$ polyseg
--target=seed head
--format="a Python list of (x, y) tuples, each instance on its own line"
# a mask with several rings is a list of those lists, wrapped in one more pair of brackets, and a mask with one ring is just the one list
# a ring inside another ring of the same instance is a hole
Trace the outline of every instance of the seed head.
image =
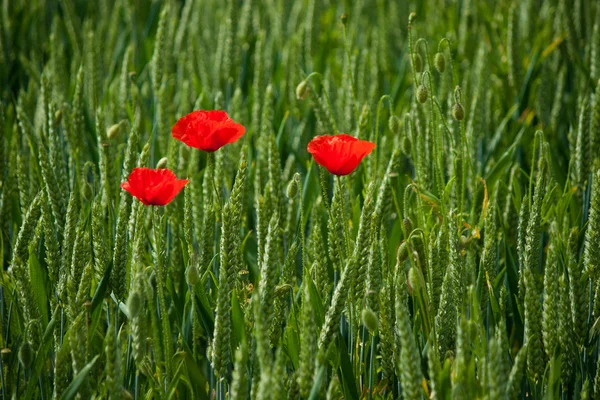
[(435, 54), (434, 62), (435, 66), (438, 71), (440, 74), (444, 73), (446, 64), (446, 61), (443, 53), (439, 52)]

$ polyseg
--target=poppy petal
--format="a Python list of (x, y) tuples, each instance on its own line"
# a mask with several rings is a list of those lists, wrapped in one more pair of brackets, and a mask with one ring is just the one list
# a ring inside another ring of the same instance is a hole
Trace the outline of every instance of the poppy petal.
[(127, 191), (141, 201), (144, 205), (153, 205), (162, 206), (171, 202), (174, 198), (189, 181), (185, 179), (179, 181), (176, 176), (171, 170), (167, 169), (134, 168), (127, 180), (121, 184), (121, 188)]
[(245, 132), (245, 127), (233, 121), (224, 110), (198, 110), (184, 116), (178, 120), (172, 129), (172, 137), (183, 142), (187, 145), (208, 152), (213, 152), (227, 144), (237, 141)]
[(324, 166), (330, 173), (340, 176), (347, 175), (354, 171), (358, 166), (363, 158), (371, 152), (375, 148), (375, 144), (371, 142), (358, 139), (352, 136), (345, 134), (339, 134), (337, 135), (326, 135), (318, 136), (312, 139), (307, 148), (308, 152), (311, 153), (316, 162), (320, 165)]

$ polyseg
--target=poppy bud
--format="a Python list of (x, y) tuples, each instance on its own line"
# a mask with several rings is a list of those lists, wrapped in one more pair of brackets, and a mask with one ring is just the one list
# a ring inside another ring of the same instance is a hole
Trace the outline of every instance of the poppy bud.
[(163, 169), (167, 167), (168, 159), (167, 157), (162, 157), (157, 163), (156, 168), (159, 169)]
[(292, 290), (292, 286), (288, 284), (281, 284), (283, 285), (278, 285), (275, 289), (275, 296), (278, 297), (283, 295)]
[(309, 90), (308, 83), (305, 79), (296, 87), (296, 99), (301, 100), (305, 99), (308, 94)]
[(358, 124), (361, 129), (362, 129), (366, 128), (370, 114), (370, 112), (369, 107), (365, 104), (360, 115)]
[(291, 199), (295, 198), (298, 192), (298, 184), (295, 179), (292, 179), (289, 183), (287, 187), (287, 196), (290, 200)]
[(414, 56), (414, 65), (413, 65), (415, 72), (420, 73), (422, 72), (422, 67), (423, 67), (422, 63), (422, 59), (419, 53), (416, 53)]
[(443, 53), (439, 52), (435, 54), (434, 62), (435, 66), (438, 71), (440, 74), (444, 73), (445, 69), (445, 58)]
[(406, 241), (405, 241), (401, 243), (401, 244), (398, 248), (396, 258), (397, 258), (397, 262), (400, 263), (404, 262), (408, 257), (408, 245)]
[(92, 198), (93, 196), (93, 189), (91, 185), (87, 182), (86, 181), (82, 187), (82, 197), (86, 200), (88, 200)]
[(428, 91), (426, 87), (422, 84), (417, 88), (417, 90), (416, 94), (417, 100), (421, 103), (425, 103), (428, 97)]
[(463, 235), (461, 235), (460, 240), (460, 246), (461, 248), (465, 248), (469, 245), (470, 241), (470, 240), (467, 236)]
[(415, 20), (416, 18), (416, 14), (415, 12), (411, 12), (409, 15), (409, 22), (411, 22)]
[(413, 228), (413, 225), (411, 219), (408, 217), (407, 217), (403, 219), (403, 223), (405, 231), (408, 233), (412, 232)]
[(140, 312), (142, 304), (142, 301), (140, 293), (138, 291), (134, 290), (130, 294), (127, 301), (127, 305), (130, 315), (131, 318), (134, 318), (138, 316)]
[(55, 112), (55, 120), (57, 125), (60, 124), (60, 123), (62, 119), (62, 109), (60, 109)]
[(12, 353), (11, 349), (9, 348), (2, 348), (0, 351), (1, 356), (4, 363), (8, 362), (8, 360), (10, 357)]
[(414, 266), (410, 268), (408, 275), (408, 280), (409, 284), (413, 291), (413, 295), (418, 295), (418, 294), (422, 287), (420, 278), (419, 273), (415, 267)]
[(347, 25), (348, 15), (347, 13), (343, 13), (340, 17), (340, 19), (343, 25), (345, 26)]
[(411, 150), (412, 144), (410, 139), (405, 135), (402, 139), (401, 146), (403, 153), (408, 156), (411, 154)]
[(398, 117), (394, 115), (391, 115), (388, 121), (389, 128), (394, 134), (398, 134), (400, 130), (400, 121)]
[(369, 331), (372, 334), (377, 331), (378, 327), (378, 318), (376, 314), (369, 308), (368, 307), (364, 309), (363, 308), (361, 315), (363, 324)]
[(110, 141), (111, 140), (115, 138), (119, 135), (121, 131), (123, 126), (124, 126), (126, 121), (125, 120), (121, 120), (120, 122), (113, 125), (108, 129), (107, 133), (107, 137)]
[(464, 110), (462, 106), (458, 103), (455, 103), (453, 106), (452, 110), (452, 114), (454, 118), (458, 121), (462, 121), (464, 118)]
[(195, 286), (198, 282), (200, 278), (198, 269), (195, 264), (190, 264), (186, 270), (186, 275), (187, 283), (192, 286)]
[(22, 343), (19, 350), (18, 356), (19, 360), (25, 369), (29, 368), (33, 360), (34, 356), (34, 351), (32, 345), (28, 342), (27, 341)]
[(420, 262), (419, 253), (417, 251), (413, 251), (412, 255), (415, 263), (418, 265), (420, 264)]

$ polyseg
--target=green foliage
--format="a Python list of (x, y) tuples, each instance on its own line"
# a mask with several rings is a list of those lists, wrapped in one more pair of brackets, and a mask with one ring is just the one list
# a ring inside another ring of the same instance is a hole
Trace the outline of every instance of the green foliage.
[[(0, 257), (3, 263), (0, 296), (1, 398), (341, 399), (452, 399), (594, 398), (600, 396), (600, 360), (597, 347), (600, 304), (600, 5), (593, 1), (346, 1), (229, 0), (225, 1), (10, 0), (0, 9)], [(211, 154), (187, 147), (170, 136), (175, 121), (194, 110), (219, 108), (247, 128), (243, 138)], [(332, 177), (306, 150), (315, 135), (343, 133), (376, 143), (376, 147), (349, 176)], [(120, 188), (134, 167), (166, 167), (190, 184), (165, 208), (147, 207)]]

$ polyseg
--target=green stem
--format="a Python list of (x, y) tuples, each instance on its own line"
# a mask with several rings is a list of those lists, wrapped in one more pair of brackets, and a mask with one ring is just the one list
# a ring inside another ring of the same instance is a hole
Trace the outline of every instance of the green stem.
[(349, 254), (350, 248), (350, 238), (346, 216), (345, 191), (345, 186), (341, 176), (336, 176), (336, 180), (338, 185), (340, 197), (340, 202), (339, 204), (341, 208), (339, 214), (344, 219), (339, 223), (342, 223), (344, 230), (344, 238), (345, 250), (344, 254)]
[(429, 54), (428, 45), (427, 41), (423, 38), (419, 38), (415, 44), (415, 45), (416, 50), (418, 51), (418, 46), (421, 44), (423, 44), (425, 48), (425, 53), (426, 57), (425, 57), (427, 64), (427, 68), (426, 72), (431, 70), (431, 66)]
[(166, 301), (165, 289), (166, 285), (166, 274), (163, 257), (164, 247), (162, 232), (162, 225), (159, 210), (155, 205), (153, 212), (153, 226), (155, 246), (155, 267), (159, 306), (159, 314), (161, 318), (164, 355), (164, 360), (166, 368), (167, 381), (170, 381), (171, 375), (171, 366), (170, 359), (173, 353), (172, 349), (171, 332)]
[(409, 14), (408, 29), (408, 35), (409, 53), (411, 60), (413, 77), (413, 81), (417, 84), (417, 77), (414, 66), (415, 65), (415, 61), (412, 42), (412, 20), (413, 14)]
[[(303, 272), (309, 266), (309, 262), (307, 258), (307, 250), (305, 246), (306, 245), (305, 230), (305, 223), (304, 202), (304, 198), (303, 193), (304, 195), (303, 185), (298, 181), (299, 194), (300, 220), (300, 232), (302, 253), (301, 254), (302, 268)], [(324, 202), (327, 203), (326, 199), (324, 199)], [(294, 278), (294, 282), (297, 280)], [(293, 275), (296, 277), (296, 274)]]
[(349, 77), (351, 86), (351, 90), (355, 112), (356, 121), (358, 121), (360, 116), (357, 101), (355, 85), (352, 68), (351, 64), (351, 60), (350, 53), (348, 45), (347, 34), (346, 24), (343, 24), (344, 40), (344, 46), (348, 64), (347, 63)]
[(198, 360), (198, 355), (197, 342), (198, 336), (199, 326), (196, 314), (196, 291), (194, 285), (189, 285), (191, 305), (192, 330), (192, 353), (194, 360)]
[(215, 152), (207, 152), (205, 175), (206, 175), (206, 182), (208, 186), (207, 191), (208, 189), (209, 198), (214, 199), (213, 201), (214, 202), (218, 200), (213, 197), (215, 190), (214, 178), (215, 166)]
[[(465, 122), (464, 118), (460, 121), (461, 141), (460, 147), (462, 176), (461, 177), (461, 190), (459, 208), (459, 213), (462, 214), (464, 210), (466, 195), (467, 162), (467, 160), (470, 164), (470, 157), (469, 153), (467, 140)], [(462, 105), (461, 98), (462, 93), (460, 87), (457, 86), (455, 92), (455, 99), (456, 103)], [(460, 218), (459, 221), (460, 224)]]
[(391, 115), (393, 111), (393, 102), (392, 98), (388, 95), (384, 95), (379, 99), (377, 108), (375, 134), (375, 138), (374, 142), (375, 144), (374, 153), (373, 157), (375, 165), (373, 173), (377, 173), (378, 161), (378, 142), (380, 126), (379, 127), (380, 116), (383, 106), (383, 101), (387, 99), (390, 113)]
[(369, 371), (370, 369), (369, 376), (369, 400), (370, 400), (374, 397), (372, 397), (373, 393), (373, 382), (374, 374), (373, 376), (374, 369), (373, 365), (374, 361), (375, 345), (375, 336), (374, 334), (372, 335), (371, 346), (370, 360)]
[(438, 47), (438, 52), (442, 52), (442, 47), (444, 43), (445, 43), (448, 49), (448, 52), (450, 60), (450, 66), (452, 77), (453, 86), (456, 87), (458, 83), (457, 82), (456, 70), (455, 70), (453, 61), (452, 50), (451, 42), (448, 38), (444, 38), (439, 42)]

